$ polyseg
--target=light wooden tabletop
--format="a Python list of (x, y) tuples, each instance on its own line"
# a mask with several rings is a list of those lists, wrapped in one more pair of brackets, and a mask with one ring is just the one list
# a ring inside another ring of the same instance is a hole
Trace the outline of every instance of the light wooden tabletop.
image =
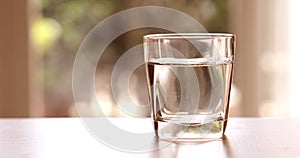
[[(149, 149), (157, 147), (159, 149), (151, 151), (146, 151), (135, 153), (131, 151), (123, 151), (120, 146), (108, 143), (98, 138), (93, 133), (83, 121), (79, 118), (38, 118), (34, 119), (0, 119), (0, 158), (36, 158), (85, 157), (89, 158), (116, 157), (161, 157), (165, 158), (182, 157), (221, 157), (266, 158), (264, 157), (281, 158), (300, 157), (300, 119), (270, 119), (248, 118), (230, 118), (226, 132), (226, 136), (223, 140), (219, 140), (202, 142), (177, 143), (171, 142), (165, 143), (165, 141), (155, 139), (154, 135), (147, 138), (149, 140), (140, 140), (146, 142), (142, 145), (149, 146)], [(131, 132), (141, 132), (153, 129), (150, 118), (143, 119), (127, 118), (109, 118), (110, 122), (123, 130)], [(122, 142), (130, 146), (130, 143), (135, 143), (135, 140), (129, 141), (123, 140), (121, 136), (114, 136), (112, 131), (110, 139), (120, 139), (116, 142)], [(101, 127), (102, 131), (109, 130), (109, 128)], [(164, 146), (159, 145), (164, 144)]]

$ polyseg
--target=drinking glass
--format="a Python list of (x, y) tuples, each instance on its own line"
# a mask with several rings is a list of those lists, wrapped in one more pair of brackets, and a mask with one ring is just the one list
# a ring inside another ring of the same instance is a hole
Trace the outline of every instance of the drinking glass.
[(144, 54), (147, 76), (149, 94), (152, 111), (152, 117), (155, 133), (158, 138), (170, 140), (176, 140), (221, 139), (225, 131), (228, 118), (230, 91), (232, 80), (234, 55), (235, 51), (235, 35), (231, 34), (209, 33), (176, 33), (172, 34), (151, 34), (144, 36)]

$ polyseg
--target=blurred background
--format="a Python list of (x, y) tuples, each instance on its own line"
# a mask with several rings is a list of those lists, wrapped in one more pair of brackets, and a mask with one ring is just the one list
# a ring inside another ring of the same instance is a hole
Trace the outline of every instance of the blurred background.
[[(78, 116), (74, 103), (72, 91), (72, 69), (76, 54), (81, 42), (91, 29), (102, 20), (120, 11), (139, 6), (162, 6), (172, 8), (187, 14), (198, 20), (209, 32), (225, 32), (237, 34), (237, 46), (233, 85), (230, 108), (230, 116), (251, 117), (271, 117), (300, 118), (299, 91), (300, 72), (299, 51), (297, 51), (300, 34), (300, 22), (298, 17), (300, 10), (296, 7), (300, 5), (300, 1), (296, 0), (167, 0), (36, 0), (1, 0), (0, 5), (0, 111), (0, 117), (74, 117)], [(125, 51), (138, 44), (142, 43), (142, 35), (149, 33), (167, 32), (166, 30), (147, 28), (129, 31), (113, 41), (105, 51), (103, 56), (98, 64), (96, 75), (96, 92), (99, 104), (107, 116), (127, 116), (118, 107), (112, 95), (110, 84), (112, 70), (117, 60)], [(136, 104), (148, 104), (146, 82), (144, 67), (139, 67), (132, 75), (129, 86), (130, 95)], [(92, 116), (96, 116), (91, 105), (87, 105), (84, 110)]]

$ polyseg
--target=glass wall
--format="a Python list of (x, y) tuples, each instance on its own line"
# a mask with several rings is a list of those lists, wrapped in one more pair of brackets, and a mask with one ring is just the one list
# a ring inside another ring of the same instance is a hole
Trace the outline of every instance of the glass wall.
[[(42, 88), (42, 94), (45, 106), (45, 116), (77, 116), (72, 93), (72, 69), (76, 54), (81, 43), (91, 29), (104, 19), (120, 11), (139, 6), (162, 6), (175, 9), (191, 16), (201, 23), (209, 32), (229, 32), (237, 35), (237, 47), (234, 77), (234, 84), (231, 97), (231, 116), (288, 117), (299, 117), (300, 110), (297, 105), (297, 99), (300, 95), (296, 92), (299, 87), (298, 80), (299, 73), (296, 68), (300, 66), (296, 60), (298, 56), (296, 40), (299, 35), (297, 19), (298, 12), (295, 8), (297, 1), (249, 0), (244, 1), (234, 0), (160, 0), (156, 1), (142, 0), (90, 0), (86, 1), (78, 0), (31, 0), (31, 4), (36, 11), (32, 19), (31, 35), (36, 48), (35, 52), (41, 62), (41, 66), (37, 72), (38, 81)], [(107, 116), (127, 116), (118, 107), (112, 94), (111, 85), (111, 75), (115, 64), (124, 52), (136, 45), (142, 43), (142, 35), (150, 33), (170, 32), (166, 30), (154, 28), (144, 28), (130, 31), (120, 36), (111, 43), (106, 49), (98, 64), (95, 82), (97, 98), (99, 104)], [(132, 100), (137, 104), (144, 105), (148, 104), (144, 67), (140, 66), (132, 75), (129, 84), (129, 92)], [(92, 106), (86, 106), (85, 110), (89, 112), (91, 116), (95, 116)], [(119, 25), (126, 25), (124, 22)]]

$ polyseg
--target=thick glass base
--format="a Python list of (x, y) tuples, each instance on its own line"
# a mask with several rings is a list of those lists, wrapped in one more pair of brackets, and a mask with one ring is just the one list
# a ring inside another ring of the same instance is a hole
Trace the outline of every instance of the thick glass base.
[(158, 138), (173, 141), (197, 141), (213, 139), (222, 139), (225, 129), (227, 121), (228, 120), (219, 120), (215, 121), (202, 123), (181, 123), (169, 121), (154, 121), (154, 126), (156, 135)]

